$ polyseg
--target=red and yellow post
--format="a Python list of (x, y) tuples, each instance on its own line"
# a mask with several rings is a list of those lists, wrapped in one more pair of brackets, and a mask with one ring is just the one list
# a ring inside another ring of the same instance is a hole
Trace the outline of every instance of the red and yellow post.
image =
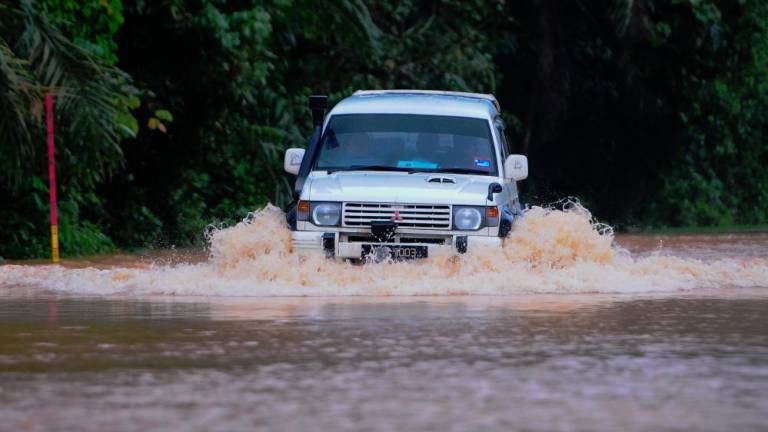
[(54, 149), (54, 127), (53, 104), (53, 96), (49, 93), (45, 98), (47, 127), (48, 160), (49, 176), (50, 211), (51, 241), (52, 263), (59, 263), (59, 247), (58, 234), (57, 211), (56, 183)]

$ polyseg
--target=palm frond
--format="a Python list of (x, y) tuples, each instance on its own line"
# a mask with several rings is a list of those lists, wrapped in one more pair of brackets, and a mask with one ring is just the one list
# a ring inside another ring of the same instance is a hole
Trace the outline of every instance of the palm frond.
[(35, 123), (40, 120), (41, 105), (41, 90), (29, 69), (29, 62), (16, 56), (6, 41), (0, 36), (0, 156), (0, 175), (12, 185), (17, 185), (21, 179), (22, 162), (32, 157), (33, 149), (31, 138)]
[(109, 152), (114, 151), (120, 154), (119, 139), (114, 126), (114, 120), (118, 113), (117, 101), (122, 97), (121, 84), (129, 81), (128, 76), (117, 68), (112, 67), (93, 57), (86, 51), (68, 39), (49, 22), (45, 15), (36, 10), (29, 0), (22, 0), (22, 6), (26, 19), (26, 30), (20, 41), (23, 45), (34, 73), (40, 80), (42, 84), (50, 89), (59, 89), (59, 112), (70, 119), (68, 126), (71, 131), (94, 139), (101, 151)]
[[(4, 148), (16, 157), (6, 172), (19, 177), (24, 159), (35, 147), (28, 141), (29, 131), (43, 127), (40, 116), (26, 119), (22, 111), (39, 105), (40, 94), (53, 93), (56, 101), (57, 134), (77, 157), (79, 161), (85, 162), (98, 179), (103, 168), (113, 168), (122, 158), (117, 120), (128, 112), (125, 90), (134, 90), (127, 74), (95, 57), (69, 39), (50, 22), (43, 11), (38, 10), (31, 0), (21, 0), (17, 9), (2, 8), (4, 15), (14, 14), (13, 26), (0, 25), (0, 36), (17, 38), (11, 43), (3, 42), (1, 56), (12, 60), (3, 60), (0, 79), (0, 88), (4, 93), (0, 102), (6, 104), (0, 116), (3, 136), (16, 135)], [(15, 91), (7, 93), (15, 88), (33, 88), (35, 93)], [(34, 95), (30, 103), (18, 98), (30, 97), (24, 95)], [(20, 83), (15, 87), (8, 87), (7, 82)]]

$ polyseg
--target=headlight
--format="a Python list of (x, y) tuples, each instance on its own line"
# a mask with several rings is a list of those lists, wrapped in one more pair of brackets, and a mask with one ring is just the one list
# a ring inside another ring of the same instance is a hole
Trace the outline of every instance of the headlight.
[(340, 203), (313, 203), (311, 215), (313, 224), (320, 226), (335, 226), (339, 224), (341, 213), (341, 208)]
[(479, 209), (471, 207), (454, 207), (454, 225), (456, 229), (463, 230), (475, 230), (479, 229), (482, 223), (482, 216)]

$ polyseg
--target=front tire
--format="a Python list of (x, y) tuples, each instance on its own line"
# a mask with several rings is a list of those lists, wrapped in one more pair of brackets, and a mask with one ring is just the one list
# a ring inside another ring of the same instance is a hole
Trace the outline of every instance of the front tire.
[(286, 221), (291, 231), (295, 231), (297, 227), (297, 204), (292, 202), (289, 206), (286, 212)]

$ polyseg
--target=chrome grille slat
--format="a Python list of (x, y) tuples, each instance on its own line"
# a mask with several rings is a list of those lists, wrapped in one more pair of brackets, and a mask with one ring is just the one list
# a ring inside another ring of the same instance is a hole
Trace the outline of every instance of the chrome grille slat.
[[(450, 214), (450, 208), (400, 208), (401, 213), (435, 213)], [(349, 212), (355, 212), (359, 211), (370, 212), (386, 212), (390, 213), (394, 210), (392, 208), (384, 207), (363, 207), (351, 206), (344, 209)]]
[[(400, 215), (405, 219), (431, 219), (448, 220), (450, 215), (446, 214), (409, 214), (405, 212), (400, 212)], [(361, 219), (370, 218), (385, 218), (389, 219), (393, 214), (393, 212), (386, 213), (378, 212), (376, 213), (347, 213), (347, 218), (363, 218)]]
[(344, 203), (342, 220), (343, 226), (357, 227), (370, 226), (372, 221), (385, 221), (392, 220), (396, 210), (402, 219), (396, 221), (397, 226), (431, 229), (440, 229), (447, 230), (451, 228), (451, 207), (446, 205), (404, 204), (374, 203)]

